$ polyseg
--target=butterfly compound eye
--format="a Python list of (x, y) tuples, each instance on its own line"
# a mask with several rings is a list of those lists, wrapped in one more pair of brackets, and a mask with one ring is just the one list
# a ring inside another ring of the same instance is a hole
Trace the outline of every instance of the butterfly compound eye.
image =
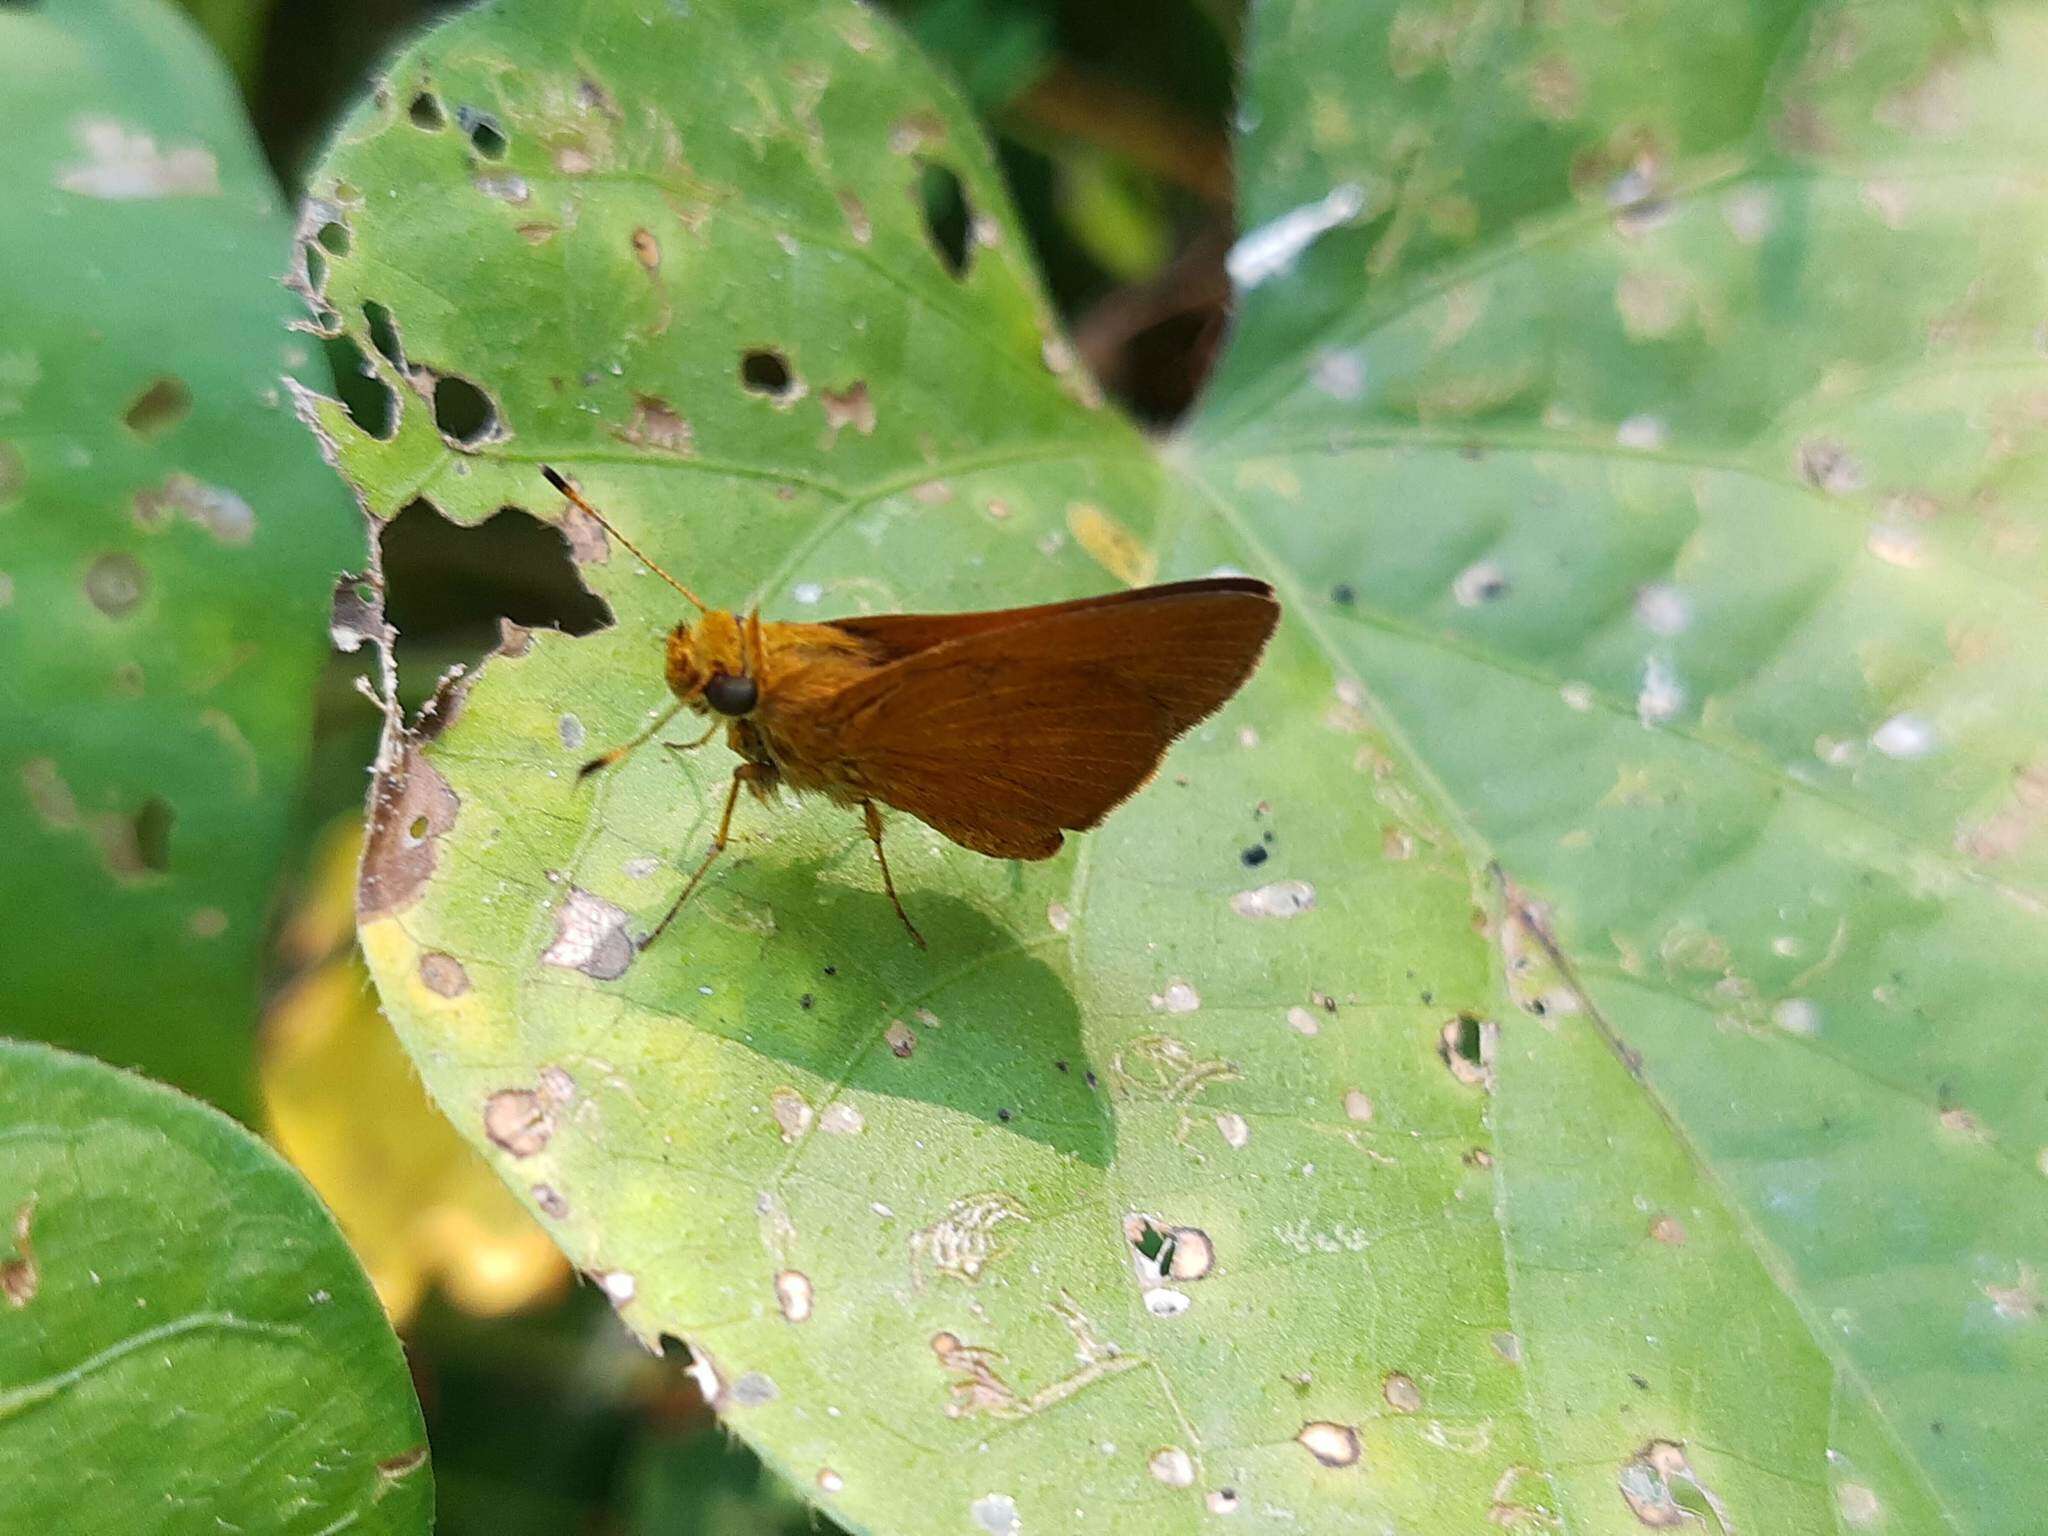
[(758, 687), (751, 677), (717, 674), (710, 678), (703, 690), (705, 700), (713, 710), (722, 715), (737, 717), (749, 713), (758, 703)]

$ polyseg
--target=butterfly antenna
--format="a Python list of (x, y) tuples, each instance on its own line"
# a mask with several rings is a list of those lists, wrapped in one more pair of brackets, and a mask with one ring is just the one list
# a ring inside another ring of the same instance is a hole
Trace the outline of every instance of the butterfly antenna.
[(672, 576), (631, 542), (569, 482), (552, 467), (543, 465), (540, 470), (546, 480), (578, 509), (593, 519), (637, 559), (678, 592), (701, 612), (711, 611), (692, 590)]

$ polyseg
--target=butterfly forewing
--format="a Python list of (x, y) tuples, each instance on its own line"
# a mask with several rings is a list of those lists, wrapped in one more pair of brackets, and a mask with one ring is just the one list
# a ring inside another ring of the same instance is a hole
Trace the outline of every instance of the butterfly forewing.
[(1059, 849), (1062, 830), (1086, 830), (1145, 782), (1172, 740), (1218, 708), (1250, 675), (1280, 612), (1269, 587), (1247, 578), (1223, 578), (1125, 592), (1073, 603), (978, 614), (850, 619), (836, 625), (899, 657), (834, 695), (810, 718), (785, 724), (794, 749), (832, 766), (843, 784), (919, 818), (969, 849), (1004, 858), (1045, 858)]

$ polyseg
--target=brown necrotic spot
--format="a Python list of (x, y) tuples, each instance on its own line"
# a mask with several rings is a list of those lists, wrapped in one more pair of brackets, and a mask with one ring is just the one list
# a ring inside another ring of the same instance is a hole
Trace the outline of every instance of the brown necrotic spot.
[(556, 909), (554, 937), (541, 957), (543, 964), (579, 971), (597, 980), (612, 980), (624, 974), (638, 953), (627, 928), (627, 914), (616, 905), (579, 888), (572, 888), (566, 900)]
[(426, 1464), (428, 1453), (424, 1445), (381, 1460), (376, 1464), (379, 1477), (390, 1482), (401, 1479), (418, 1471)]
[(524, 1158), (541, 1152), (552, 1135), (553, 1123), (539, 1094), (527, 1089), (505, 1089), (492, 1094), (484, 1105), (484, 1123), (487, 1135), (492, 1142), (516, 1157)]
[(418, 964), (418, 970), (422, 983), (431, 991), (441, 996), (453, 998), (463, 995), (469, 990), (470, 984), (465, 968), (453, 955), (431, 950), (421, 955)]
[(36, 1201), (31, 1197), (18, 1207), (13, 1224), (13, 1254), (0, 1262), (0, 1292), (12, 1308), (24, 1309), (35, 1299), (40, 1287), (40, 1276), (31, 1241), (31, 1231)]
[(657, 238), (646, 228), (636, 228), (631, 237), (631, 246), (636, 260), (649, 274), (658, 271), (661, 261), (661, 250)]
[(113, 552), (98, 557), (88, 569), (84, 579), (84, 592), (92, 606), (110, 618), (121, 618), (132, 612), (142, 601), (147, 591), (147, 578), (142, 566), (134, 557), (124, 552)]
[(358, 916), (364, 920), (403, 910), (419, 898), (436, 867), (438, 839), (454, 825), (460, 802), (443, 777), (425, 759), (417, 745), (408, 745), (395, 765), (380, 774), (375, 785), (357, 893)]
[(531, 1192), (536, 1203), (545, 1214), (554, 1219), (559, 1220), (566, 1218), (571, 1210), (567, 1201), (552, 1185), (541, 1183), (532, 1186)]
[(1416, 1384), (1405, 1372), (1389, 1372), (1383, 1380), (1383, 1396), (1390, 1407), (1401, 1413), (1413, 1413), (1419, 1411), (1422, 1405), (1422, 1397)]
[(693, 427), (667, 400), (657, 396), (641, 394), (636, 396), (632, 415), (625, 429), (614, 429), (614, 436), (632, 445), (677, 455), (688, 455), (693, 450)]
[(183, 381), (173, 376), (164, 376), (155, 380), (139, 393), (123, 413), (123, 421), (128, 430), (144, 441), (154, 440), (178, 425), (190, 414), (193, 396)]
[(856, 380), (842, 391), (820, 390), (819, 401), (824, 412), (830, 440), (835, 442), (841, 430), (849, 427), (863, 436), (873, 435), (876, 424), (876, 410), (865, 380)]

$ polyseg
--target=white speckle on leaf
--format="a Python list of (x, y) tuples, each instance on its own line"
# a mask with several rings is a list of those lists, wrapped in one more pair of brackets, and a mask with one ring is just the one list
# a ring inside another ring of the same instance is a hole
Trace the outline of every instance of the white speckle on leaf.
[(73, 122), (73, 136), (87, 156), (85, 161), (62, 170), (55, 183), (60, 189), (96, 199), (122, 201), (181, 196), (216, 196), (222, 192), (215, 154), (197, 145), (160, 152), (153, 136), (109, 118), (86, 116)]
[(975, 1500), (970, 1507), (971, 1516), (977, 1525), (990, 1536), (1020, 1536), (1022, 1526), (1015, 1501), (1009, 1494), (989, 1493)]
[(828, 1494), (836, 1494), (844, 1489), (844, 1478), (832, 1468), (827, 1467), (820, 1469), (816, 1477), (816, 1483), (820, 1490)]
[(1404, 1373), (1396, 1371), (1388, 1374), (1383, 1381), (1383, 1395), (1389, 1406), (1402, 1413), (1413, 1413), (1419, 1411), (1422, 1405), (1421, 1394), (1414, 1380)]
[(865, 1128), (865, 1121), (860, 1111), (849, 1103), (836, 1102), (827, 1107), (819, 1119), (820, 1129), (829, 1134), (842, 1135), (859, 1135)]
[(531, 193), (530, 185), (523, 176), (508, 173), (499, 175), (479, 176), (473, 179), (474, 188), (485, 195), (510, 204), (519, 205), (529, 201)]
[(1637, 623), (1651, 633), (1663, 637), (1675, 636), (1690, 626), (1692, 614), (1690, 601), (1680, 589), (1668, 583), (1651, 583), (1639, 589), (1635, 598), (1634, 612)]
[(734, 1381), (730, 1394), (730, 1403), (742, 1407), (758, 1407), (774, 1401), (780, 1392), (772, 1378), (758, 1371), (750, 1371), (743, 1374)]
[(1364, 188), (1349, 182), (1337, 185), (1324, 198), (1301, 205), (1242, 235), (1226, 255), (1226, 271), (1238, 290), (1249, 290), (1290, 269), (1303, 252), (1326, 232), (1356, 218), (1366, 207)]
[(1358, 1463), (1362, 1456), (1362, 1444), (1357, 1430), (1353, 1426), (1327, 1421), (1315, 1421), (1303, 1425), (1295, 1439), (1322, 1465), (1335, 1468), (1349, 1467)]
[(1240, 729), (1238, 736), (1240, 746), (1246, 749), (1253, 749), (1259, 745), (1260, 739), (1256, 729), (1248, 726)]
[(1192, 1459), (1184, 1449), (1174, 1446), (1156, 1449), (1148, 1459), (1148, 1468), (1153, 1478), (1170, 1487), (1184, 1488), (1192, 1485), (1195, 1479), (1195, 1469)]
[(1286, 1017), (1288, 1025), (1302, 1035), (1312, 1037), (1320, 1033), (1320, 1023), (1312, 1012), (1305, 1007), (1297, 1005), (1289, 1008)]
[(558, 736), (564, 748), (571, 751), (579, 750), (585, 744), (586, 734), (580, 718), (572, 712), (562, 714), (558, 721)]
[(1642, 451), (1659, 451), (1667, 445), (1669, 434), (1667, 424), (1654, 414), (1643, 413), (1629, 417), (1620, 423), (1616, 432), (1616, 441), (1621, 446)]
[(1369, 1096), (1357, 1089), (1350, 1089), (1345, 1093), (1343, 1101), (1345, 1112), (1349, 1119), (1360, 1122), (1370, 1122), (1374, 1116), (1374, 1106)]
[(624, 975), (636, 952), (627, 928), (627, 914), (618, 906), (573, 886), (566, 901), (556, 910), (554, 938), (541, 957), (543, 964), (578, 970), (595, 979), (608, 980)]
[(1065, 934), (1070, 930), (1072, 920), (1070, 911), (1062, 903), (1055, 901), (1049, 903), (1046, 911), (1047, 921), (1056, 933)]
[(1883, 1516), (1883, 1508), (1875, 1493), (1863, 1484), (1846, 1482), (1838, 1486), (1836, 1493), (1838, 1509), (1845, 1523), (1855, 1527), (1870, 1527), (1879, 1524)]
[(1927, 562), (1926, 543), (1918, 531), (1888, 523), (1880, 523), (1872, 527), (1866, 537), (1866, 550), (1877, 559), (1898, 568), (1911, 570), (1923, 568)]
[(814, 1113), (798, 1092), (792, 1088), (784, 1086), (774, 1090), (770, 1097), (771, 1114), (785, 1143), (794, 1143), (810, 1128)]
[(1637, 717), (1643, 726), (1651, 727), (1668, 722), (1683, 710), (1686, 700), (1685, 690), (1668, 660), (1657, 654), (1645, 658), (1641, 684), (1637, 699)]
[[(1242, 1149), (1250, 1140), (1250, 1128), (1243, 1116), (1232, 1111), (1216, 1115), (1216, 1123), (1219, 1134), (1227, 1146), (1233, 1149)], [(2048, 1173), (2048, 1149), (2044, 1149), (2044, 1173)]]
[(1775, 214), (1772, 195), (1762, 188), (1744, 187), (1730, 194), (1721, 205), (1724, 220), (1738, 241), (1745, 245), (1756, 245), (1764, 239), (1773, 226)]
[(1470, 565), (1458, 574), (1452, 585), (1453, 598), (1460, 606), (1469, 608), (1481, 606), (1505, 596), (1511, 587), (1503, 569), (1497, 562), (1485, 560)]
[(893, 1054), (900, 1059), (907, 1059), (914, 1054), (917, 1044), (917, 1034), (901, 1020), (893, 1020), (884, 1032), (884, 1040)]
[(797, 603), (805, 605), (815, 605), (822, 600), (824, 590), (821, 584), (813, 582), (803, 582), (795, 585), (792, 589), (792, 596)]
[(1152, 995), (1150, 1005), (1154, 1010), (1174, 1014), (1184, 1014), (1196, 1011), (1201, 1005), (1200, 995), (1192, 985), (1183, 980), (1175, 979), (1169, 983), (1161, 993)]
[(1925, 757), (1935, 750), (1938, 740), (1936, 729), (1925, 717), (1907, 711), (1890, 717), (1871, 734), (1871, 745), (1884, 756), (1897, 760), (1911, 760)]
[(782, 1315), (791, 1323), (801, 1323), (811, 1318), (814, 1301), (814, 1287), (808, 1276), (801, 1271), (785, 1270), (775, 1275), (774, 1288)]
[(637, 1281), (632, 1273), (622, 1270), (601, 1271), (597, 1277), (599, 1284), (616, 1309), (630, 1304), (637, 1296)]
[(1813, 438), (1800, 443), (1797, 453), (1797, 468), (1801, 478), (1810, 485), (1831, 495), (1847, 495), (1861, 489), (1865, 483), (1865, 471), (1860, 461), (1840, 442), (1826, 438)]
[(723, 1387), (716, 1367), (707, 1353), (693, 1348), (690, 1352), (691, 1357), (685, 1372), (697, 1387), (705, 1403), (716, 1408), (722, 1396)]
[(1180, 1316), (1187, 1312), (1192, 1304), (1191, 1298), (1184, 1292), (1168, 1287), (1154, 1287), (1145, 1291), (1143, 1299), (1146, 1310), (1154, 1317), (1171, 1318)]
[(168, 476), (160, 486), (137, 491), (134, 501), (135, 518), (146, 528), (161, 528), (177, 513), (206, 531), (223, 544), (236, 547), (249, 545), (254, 535), (256, 523), (254, 511), (245, 499), (229, 489), (204, 482), (178, 471)]
[(1235, 893), (1230, 900), (1231, 910), (1241, 917), (1256, 919), (1295, 917), (1314, 909), (1316, 902), (1315, 888), (1308, 881), (1289, 880)]
[(1363, 355), (1354, 348), (1331, 348), (1318, 351), (1312, 359), (1310, 371), (1311, 382), (1318, 391), (1338, 401), (1351, 402), (1359, 400), (1365, 393), (1367, 374)]
[(1591, 709), (1595, 697), (1592, 688), (1586, 683), (1575, 681), (1568, 681), (1560, 686), (1559, 693), (1562, 701), (1575, 712), (1584, 713)]
[(1805, 998), (1786, 998), (1777, 1003), (1772, 1012), (1773, 1022), (1780, 1028), (1793, 1035), (1810, 1038), (1820, 1032), (1820, 1011), (1817, 1005)]

